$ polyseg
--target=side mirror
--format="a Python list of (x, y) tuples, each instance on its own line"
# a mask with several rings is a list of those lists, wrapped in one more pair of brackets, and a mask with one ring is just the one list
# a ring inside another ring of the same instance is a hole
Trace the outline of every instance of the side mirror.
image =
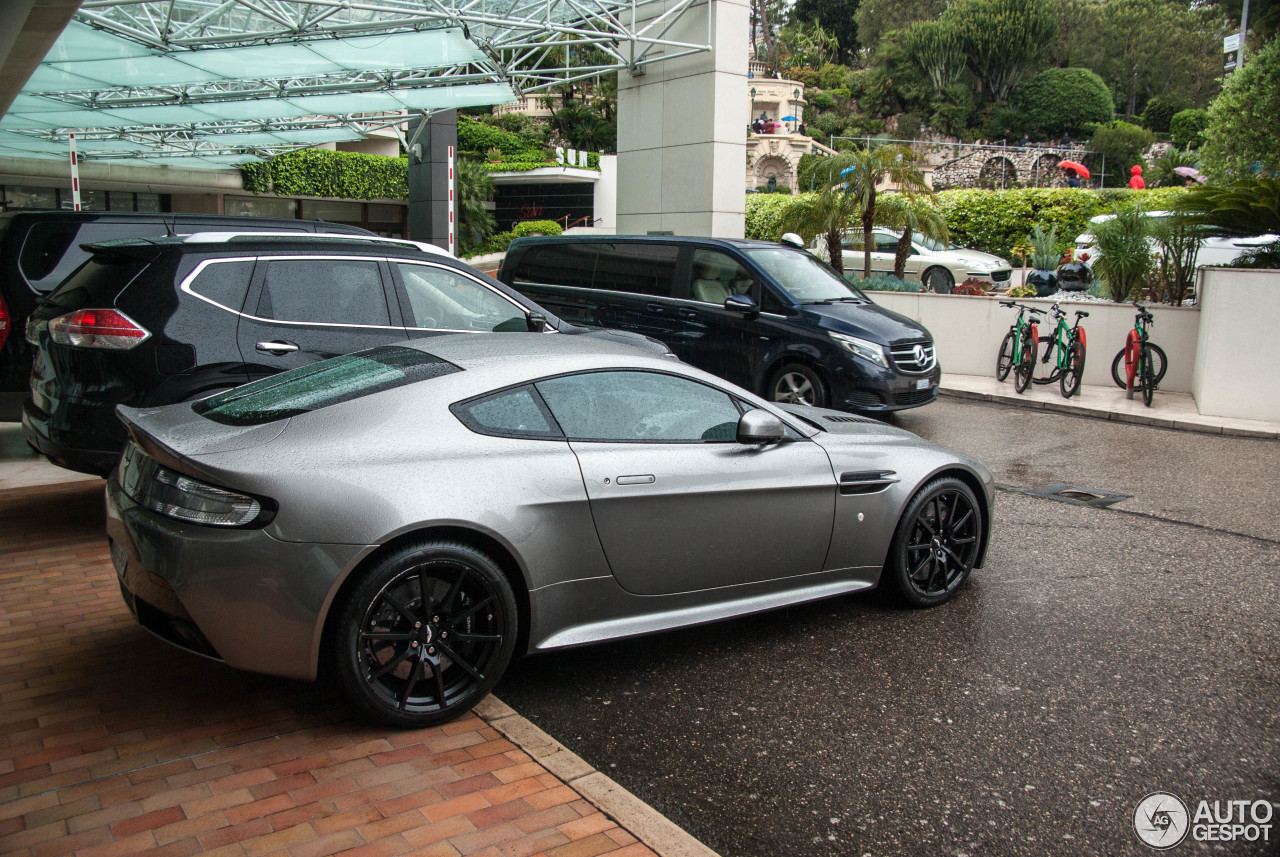
[(780, 418), (768, 411), (761, 409), (752, 409), (743, 414), (738, 421), (736, 436), (737, 442), (741, 444), (763, 444), (779, 442), (785, 438), (786, 432), (785, 425)]
[(733, 294), (726, 298), (724, 305), (724, 309), (737, 311), (749, 316), (753, 316), (759, 313), (759, 307), (751, 296), (747, 294)]
[(803, 238), (795, 232), (788, 232), (781, 237), (780, 242), (798, 249), (805, 249), (805, 244)]
[(526, 317), (528, 331), (537, 333), (542, 332), (546, 329), (546, 317), (542, 313), (536, 312), (527, 312)]

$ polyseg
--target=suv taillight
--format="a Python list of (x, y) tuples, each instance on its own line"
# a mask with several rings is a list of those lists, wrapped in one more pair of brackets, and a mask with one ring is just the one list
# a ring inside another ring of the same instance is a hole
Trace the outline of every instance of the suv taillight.
[(0, 296), (0, 347), (3, 347), (8, 336), (12, 321), (3, 298)]
[(49, 337), (56, 343), (81, 347), (115, 350), (129, 350), (149, 337), (150, 333), (127, 316), (114, 309), (84, 309), (56, 318), (48, 322)]

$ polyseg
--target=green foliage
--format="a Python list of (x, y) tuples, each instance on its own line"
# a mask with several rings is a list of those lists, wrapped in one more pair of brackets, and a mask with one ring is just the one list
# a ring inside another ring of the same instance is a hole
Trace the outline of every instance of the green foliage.
[(1172, 119), (1179, 111), (1186, 107), (1185, 102), (1181, 99), (1157, 96), (1148, 100), (1142, 114), (1142, 123), (1144, 127), (1158, 134), (1165, 134), (1169, 132)]
[(799, 197), (791, 197), (779, 194), (751, 194), (746, 196), (745, 237), (751, 239), (777, 241), (786, 230), (781, 225), (783, 216), (787, 208), (796, 199), (813, 196), (813, 194), (803, 194)]
[(772, 190), (766, 185), (760, 185), (755, 189), (757, 193), (766, 194), (777, 194), (788, 195), (792, 194), (792, 188), (782, 185), (776, 185)]
[(819, 69), (817, 78), (819, 86), (824, 89), (837, 89), (843, 87), (847, 82), (850, 70), (845, 66), (833, 63), (826, 63)]
[(1090, 218), (1104, 209), (1097, 194), (1084, 189), (1043, 189), (1029, 188), (1002, 191), (966, 190), (944, 191), (938, 195), (938, 203), (949, 227), (952, 242), (1006, 258), (1012, 255), (1012, 249), (1039, 224), (1057, 228), (1056, 234), (1063, 243), (1057, 249), (1063, 251), (1076, 236), (1086, 231)]
[(1280, 39), (1274, 39), (1246, 59), (1244, 68), (1230, 75), (1222, 92), (1209, 108), (1209, 121), (1201, 154), (1206, 171), (1216, 180), (1243, 177), (1253, 174), (1274, 175), (1280, 172)]
[(1136, 293), (1145, 280), (1153, 264), (1149, 239), (1151, 221), (1140, 208), (1131, 208), (1116, 213), (1115, 217), (1093, 225), (1092, 232), (1100, 255), (1094, 263), (1094, 272), (1104, 280), (1108, 296), (1114, 301), (1123, 302)]
[(965, 46), (969, 66), (978, 81), (980, 90), (994, 102), (1005, 102), (1016, 85), (1039, 64), (1057, 32), (1057, 21), (1048, 0), (955, 0), (942, 16), (942, 20), (954, 23)]
[(831, 95), (824, 92), (817, 92), (810, 95), (809, 102), (810, 107), (820, 110), (831, 110), (835, 108), (835, 100)]
[(512, 231), (515, 238), (534, 235), (557, 236), (563, 234), (563, 229), (556, 221), (546, 220), (530, 220), (515, 224)]
[(1198, 149), (1203, 146), (1205, 139), (1205, 131), (1208, 125), (1208, 111), (1201, 109), (1181, 110), (1173, 116), (1170, 122), (1170, 129), (1173, 141), (1176, 146), (1183, 149)]
[(1153, 158), (1148, 169), (1145, 174), (1148, 188), (1167, 187), (1182, 187), (1186, 185), (1187, 179), (1174, 171), (1179, 167), (1190, 167), (1194, 168), (1198, 166), (1198, 159), (1194, 154), (1174, 148), (1170, 148), (1162, 154)]
[(532, 235), (561, 235), (563, 230), (556, 221), (537, 220), (539, 221), (526, 221), (516, 224), (513, 230), (492, 235), (485, 241), (477, 246), (465, 248), (459, 255), (463, 258), (506, 252), (511, 242), (517, 238)]
[(1207, 228), (1211, 234), (1229, 236), (1251, 236), (1271, 233), (1280, 235), (1280, 178), (1250, 178), (1238, 180), (1228, 187), (1203, 186), (1189, 190), (1171, 206), (1183, 221)]
[[(1144, 165), (1141, 154), (1154, 142), (1154, 136), (1149, 130), (1118, 120), (1096, 128), (1089, 145), (1091, 149), (1105, 156), (1107, 172), (1105, 180), (1108, 187), (1118, 187), (1127, 184), (1129, 177), (1129, 168), (1134, 165)], [(1100, 155), (1094, 155), (1094, 159), (1100, 164)]]
[(482, 160), (486, 159), (488, 151), (495, 148), (501, 151), (503, 163), (545, 163), (547, 159), (544, 145), (526, 136), (499, 128), (481, 121), (460, 116), (457, 131), (459, 157), (468, 156)]
[(858, 41), (863, 47), (874, 50), (886, 34), (909, 27), (913, 22), (937, 19), (946, 8), (946, 0), (861, 0), (855, 16)]
[(985, 126), (985, 137), (991, 141), (1004, 140), (1015, 141), (1031, 130), (1029, 121), (1026, 115), (1014, 109), (1002, 106), (998, 106), (988, 110), (988, 119)]
[(881, 291), (915, 293), (921, 291), (921, 283), (908, 281), (891, 275), (881, 274), (867, 278), (859, 277), (852, 273), (848, 273), (843, 276), (850, 284), (863, 291)]
[(1041, 224), (1034, 224), (1027, 239), (1033, 250), (1028, 261), (1033, 268), (1039, 270), (1051, 270), (1055, 269), (1062, 254), (1058, 248), (1057, 226), (1052, 224), (1046, 232)]
[(243, 165), (242, 174), (245, 189), (254, 193), (274, 192), (279, 195), (314, 196), (347, 199), (406, 199), (408, 195), (407, 161), (403, 158), (316, 149), (304, 149), (278, 155), (265, 162)]
[(457, 201), (459, 228), (458, 233), (460, 252), (465, 256), (471, 248), (482, 245), (494, 232), (497, 223), (485, 204), (494, 197), (494, 182), (487, 169), (477, 161), (466, 158), (457, 160)]
[(968, 119), (974, 108), (974, 95), (969, 87), (959, 83), (953, 83), (942, 90), (933, 100), (931, 104), (933, 110), (930, 120), (931, 126), (946, 134), (960, 136), (966, 128)]
[(859, 6), (859, 0), (798, 0), (792, 8), (792, 19), (798, 22), (820, 24), (828, 28), (834, 39), (833, 52), (837, 58), (842, 60), (850, 58), (858, 46), (858, 27), (855, 16)]
[(958, 28), (951, 22), (944, 19), (914, 22), (905, 33), (905, 46), (915, 62), (919, 64), (929, 78), (935, 92), (939, 93), (958, 79), (966, 66), (965, 45)]
[(1081, 68), (1050, 68), (1039, 73), (1022, 88), (1015, 101), (1019, 109), (1025, 114), (1033, 135), (1041, 139), (1058, 137), (1063, 133), (1080, 134), (1087, 123), (1108, 123), (1114, 118), (1114, 107), (1110, 92), (1101, 78), (1091, 71)]

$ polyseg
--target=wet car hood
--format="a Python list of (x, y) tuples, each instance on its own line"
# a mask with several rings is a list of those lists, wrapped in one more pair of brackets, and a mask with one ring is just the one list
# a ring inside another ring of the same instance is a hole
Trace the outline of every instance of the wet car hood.
[(931, 334), (919, 323), (903, 315), (874, 304), (839, 301), (828, 304), (805, 304), (800, 307), (803, 314), (825, 329), (873, 341), (879, 344), (887, 345), (906, 340), (917, 341), (923, 339), (932, 340)]
[(1010, 267), (1008, 261), (998, 256), (980, 251), (965, 248), (952, 250), (938, 251), (932, 251), (921, 255), (952, 263), (974, 266), (984, 270), (990, 268), (998, 269)]

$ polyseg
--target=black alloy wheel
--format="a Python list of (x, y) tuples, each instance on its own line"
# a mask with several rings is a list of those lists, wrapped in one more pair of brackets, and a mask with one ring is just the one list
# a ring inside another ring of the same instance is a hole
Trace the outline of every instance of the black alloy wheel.
[(1061, 391), (1064, 398), (1070, 398), (1079, 392), (1080, 386), (1085, 364), (1085, 351), (1080, 342), (1073, 342), (1069, 348), (1066, 368), (1060, 378)]
[(775, 402), (821, 407), (827, 406), (825, 387), (817, 373), (804, 364), (794, 363), (785, 365), (775, 372), (769, 384), (769, 399)]
[(996, 376), (997, 380), (1003, 382), (1007, 377), (1014, 364), (1014, 355), (1015, 333), (1011, 330), (1005, 334), (1000, 346), (997, 359)]
[(349, 698), (367, 715), (380, 722), (399, 727), (419, 727), (445, 722), (469, 710), (496, 684), (512, 657), (518, 625), (516, 604), (508, 581), (490, 558), (470, 546), (454, 542), (419, 542), (403, 547), (376, 563), (356, 586), (343, 606), (335, 636), (337, 675)]
[(980, 506), (968, 485), (953, 476), (932, 480), (912, 498), (898, 524), (890, 550), (890, 560), (886, 570), (904, 601), (914, 607), (932, 607), (947, 601), (968, 577), (979, 557), (983, 531)]
[(1014, 367), (1014, 381), (1015, 391), (1021, 395), (1030, 385), (1035, 367), (1037, 353), (1036, 344), (1031, 337), (1026, 337), (1021, 344), (1020, 351)]

